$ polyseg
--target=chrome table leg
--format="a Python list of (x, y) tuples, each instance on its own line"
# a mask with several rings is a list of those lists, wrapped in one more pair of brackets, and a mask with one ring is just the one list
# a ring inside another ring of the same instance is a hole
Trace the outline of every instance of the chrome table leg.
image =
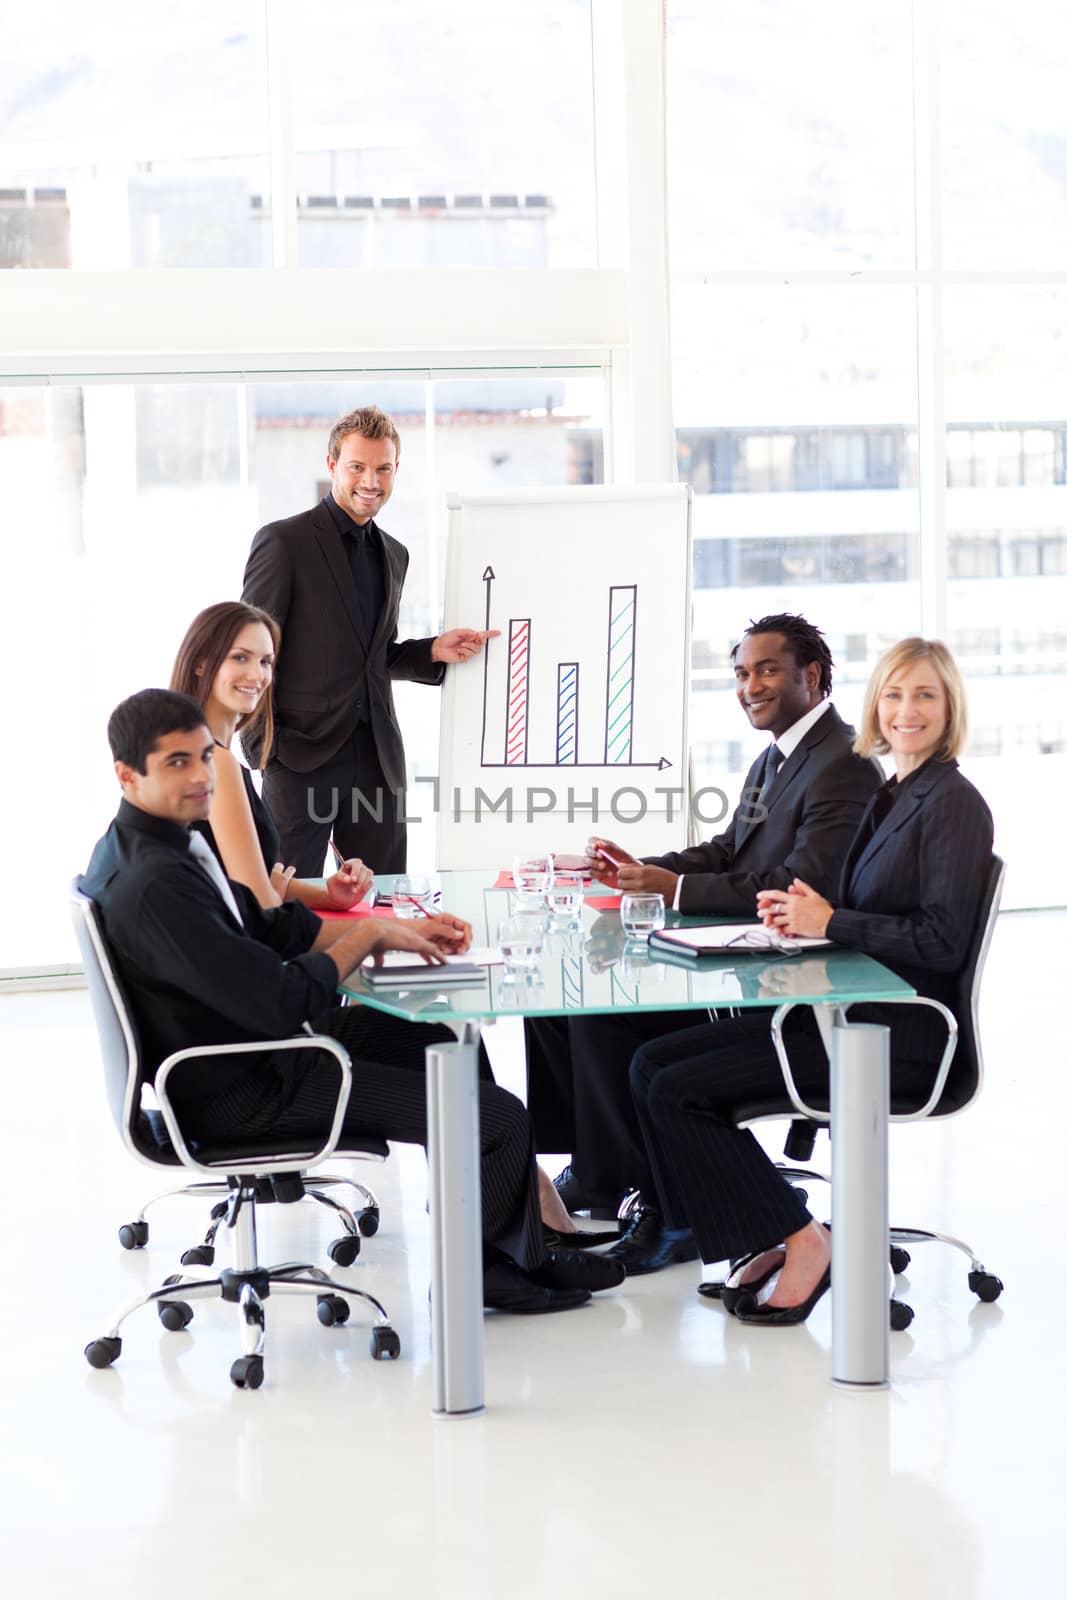
[(483, 1309), (478, 1068), (479, 1025), (475, 1020), (456, 1025), (462, 1030), (457, 1042), (427, 1047), (428, 1154), (430, 1187), (431, 1269), (432, 1400), (435, 1416), (474, 1416), (484, 1411)]
[(883, 1026), (835, 1022), (831, 1041), (832, 1239), (832, 1379), (835, 1385), (851, 1387), (884, 1387), (888, 1384), (889, 1328), (888, 1252), (889, 1248), (888, 1181), (889, 1029)]

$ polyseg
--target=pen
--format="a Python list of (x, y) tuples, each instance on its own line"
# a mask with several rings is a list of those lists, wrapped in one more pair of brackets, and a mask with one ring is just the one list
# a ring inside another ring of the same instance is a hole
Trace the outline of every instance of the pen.
[(603, 858), (612, 866), (618, 869), (625, 864), (615, 858), (603, 848), (598, 847), (596, 854)]
[[(331, 837), (329, 841), (329, 847), (336, 861), (339, 871), (351, 880), (351, 874), (347, 872), (347, 862)], [(386, 904), (386, 898), (377, 894), (372, 885), (364, 896), (362, 904), (371, 907), (377, 904)]]

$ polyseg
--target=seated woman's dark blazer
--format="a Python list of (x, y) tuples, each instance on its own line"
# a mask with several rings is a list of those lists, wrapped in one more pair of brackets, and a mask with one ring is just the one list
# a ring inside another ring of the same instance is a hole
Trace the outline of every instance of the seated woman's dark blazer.
[[(960, 772), (957, 762), (930, 759), (903, 781), (889, 780), (870, 801), (843, 865), (838, 907), (828, 925), (827, 936), (843, 946), (864, 951), (890, 968), (922, 994), (959, 1010), (958, 976), (967, 958), (992, 855), (993, 831), (991, 812), (980, 794)], [(883, 1022), (891, 1025), (893, 1059), (930, 1062), (939, 1059), (945, 1040), (944, 1022), (928, 1008), (867, 1005), (850, 1007), (849, 1020)]]

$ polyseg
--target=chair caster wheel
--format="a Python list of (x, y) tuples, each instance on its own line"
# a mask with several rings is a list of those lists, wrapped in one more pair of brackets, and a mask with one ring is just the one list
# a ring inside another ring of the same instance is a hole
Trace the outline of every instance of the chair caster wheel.
[(372, 1237), (378, 1232), (380, 1223), (380, 1213), (378, 1207), (368, 1207), (361, 1211), (356, 1218), (360, 1234), (364, 1237)]
[(378, 1326), (372, 1330), (370, 1340), (370, 1351), (373, 1359), (377, 1360), (388, 1359), (398, 1359), (400, 1354), (400, 1340), (395, 1330), (388, 1326)]
[(180, 1261), (183, 1266), (209, 1266), (213, 1265), (215, 1257), (214, 1247), (210, 1245), (197, 1245), (186, 1250), (180, 1257)]
[(317, 1313), (319, 1322), (326, 1327), (345, 1324), (349, 1320), (350, 1310), (349, 1303), (343, 1296), (328, 1294), (317, 1297)]
[(889, 1300), (889, 1312), (890, 1328), (894, 1331), (902, 1331), (908, 1328), (914, 1317), (914, 1311), (911, 1306), (901, 1301)]
[(976, 1294), (983, 1303), (992, 1303), (998, 1299), (1003, 1290), (1003, 1282), (997, 1277), (984, 1271), (973, 1270), (968, 1273), (968, 1285), (972, 1292)]
[(894, 1275), (900, 1275), (905, 1272), (911, 1261), (910, 1253), (905, 1249), (899, 1246), (890, 1246), (890, 1261), (891, 1269)]
[(122, 1247), (127, 1250), (133, 1250), (142, 1248), (147, 1244), (149, 1236), (149, 1224), (142, 1220), (120, 1226), (118, 1233), (118, 1238)]
[(164, 1328), (173, 1332), (180, 1332), (193, 1320), (193, 1309), (187, 1302), (177, 1301), (157, 1301), (157, 1308), (159, 1319)]
[(230, 1377), (236, 1388), (256, 1389), (262, 1385), (264, 1374), (263, 1358), (258, 1355), (241, 1356), (231, 1364)]
[(358, 1236), (346, 1236), (331, 1242), (328, 1248), (328, 1254), (331, 1260), (341, 1267), (351, 1266), (358, 1256), (360, 1251), (360, 1241)]
[(122, 1341), (119, 1336), (98, 1339), (91, 1342), (84, 1348), (84, 1353), (89, 1365), (96, 1369), (105, 1369), (113, 1364), (121, 1353)]

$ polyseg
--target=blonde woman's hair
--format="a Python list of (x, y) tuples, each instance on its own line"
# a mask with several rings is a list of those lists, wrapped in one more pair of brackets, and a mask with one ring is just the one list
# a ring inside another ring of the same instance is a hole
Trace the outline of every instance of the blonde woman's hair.
[(968, 732), (968, 717), (966, 695), (960, 672), (950, 651), (941, 641), (910, 637), (891, 647), (877, 663), (868, 682), (859, 729), (854, 744), (855, 752), (864, 756), (888, 754), (889, 746), (880, 731), (878, 715), (879, 700), (888, 682), (921, 660), (929, 662), (940, 680), (946, 696), (947, 718), (944, 736), (932, 759), (947, 761), (956, 759), (966, 744)]

